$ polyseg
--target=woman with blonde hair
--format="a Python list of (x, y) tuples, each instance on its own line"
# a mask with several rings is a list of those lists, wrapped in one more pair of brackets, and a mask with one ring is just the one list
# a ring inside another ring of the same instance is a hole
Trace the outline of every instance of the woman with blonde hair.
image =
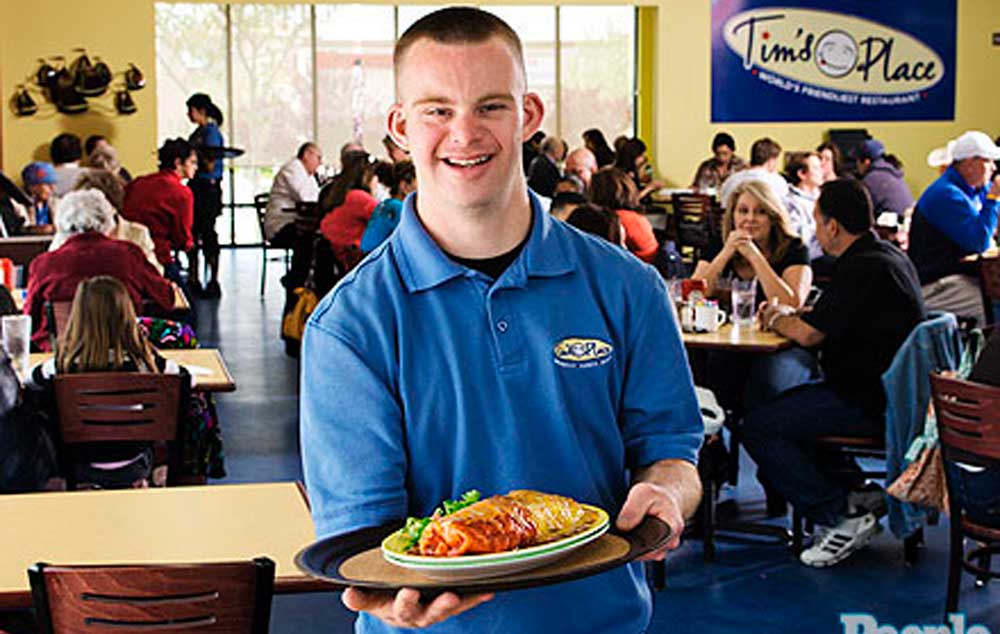
[[(77, 286), (69, 317), (53, 358), (33, 368), (26, 385), (29, 389), (53, 392), (55, 375), (88, 372), (133, 372), (179, 374), (183, 372), (175, 362), (165, 359), (158, 354), (139, 328), (131, 297), (124, 284), (114, 277), (98, 276), (81, 281)], [(73, 468), (76, 481), (101, 488), (122, 488), (147, 486), (152, 473), (153, 448), (149, 442), (101, 442), (82, 445), (76, 450)]]
[(768, 185), (762, 181), (750, 180), (737, 186), (730, 198), (722, 223), (722, 245), (707, 249), (699, 260), (691, 278), (706, 280), (709, 297), (727, 297), (733, 279), (749, 280), (757, 278), (757, 304), (776, 297), (783, 304), (800, 307), (804, 304), (812, 284), (812, 272), (807, 248), (791, 229), (787, 213)]

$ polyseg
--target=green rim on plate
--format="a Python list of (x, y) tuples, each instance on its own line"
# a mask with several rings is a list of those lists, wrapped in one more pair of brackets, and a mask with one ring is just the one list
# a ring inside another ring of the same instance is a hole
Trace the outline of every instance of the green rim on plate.
[(589, 505), (581, 505), (596, 515), (597, 519), (590, 527), (579, 533), (556, 541), (507, 552), (476, 555), (465, 555), (457, 557), (435, 557), (405, 554), (401, 549), (408, 541), (402, 530), (393, 533), (382, 541), (381, 548), (384, 557), (390, 562), (403, 565), (433, 568), (450, 568), (457, 569), (506, 563), (548, 555), (575, 547), (582, 542), (588, 541), (608, 530), (610, 521), (608, 514), (602, 509)]

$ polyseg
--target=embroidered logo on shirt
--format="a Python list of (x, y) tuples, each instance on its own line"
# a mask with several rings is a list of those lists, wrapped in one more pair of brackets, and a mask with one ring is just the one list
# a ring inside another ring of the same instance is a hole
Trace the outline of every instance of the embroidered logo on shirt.
[(603, 365), (610, 361), (614, 350), (612, 345), (599, 339), (570, 337), (559, 341), (553, 348), (554, 362), (561, 367), (574, 368), (585, 368)]

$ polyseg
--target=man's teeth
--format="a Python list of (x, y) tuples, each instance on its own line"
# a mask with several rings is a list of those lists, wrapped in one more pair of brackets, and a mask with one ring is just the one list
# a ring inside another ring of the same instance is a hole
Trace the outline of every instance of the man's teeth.
[(486, 155), (477, 158), (464, 160), (452, 158), (445, 159), (446, 162), (450, 164), (462, 167), (470, 167), (484, 163), (489, 160), (490, 156)]

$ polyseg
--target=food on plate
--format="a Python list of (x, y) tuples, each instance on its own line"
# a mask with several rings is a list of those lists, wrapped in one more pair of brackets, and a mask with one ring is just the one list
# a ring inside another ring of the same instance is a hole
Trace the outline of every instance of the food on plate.
[(408, 552), (422, 556), (447, 557), (476, 554), (496, 553), (546, 543), (574, 535), (592, 526), (597, 519), (597, 514), (592, 510), (567, 497), (530, 490), (514, 490), (505, 495), (498, 495), (480, 500), (478, 492), (469, 492), (456, 502), (445, 502), (445, 510), (439, 509), (429, 518), (420, 519), (410, 518), (404, 531), (410, 541)]

